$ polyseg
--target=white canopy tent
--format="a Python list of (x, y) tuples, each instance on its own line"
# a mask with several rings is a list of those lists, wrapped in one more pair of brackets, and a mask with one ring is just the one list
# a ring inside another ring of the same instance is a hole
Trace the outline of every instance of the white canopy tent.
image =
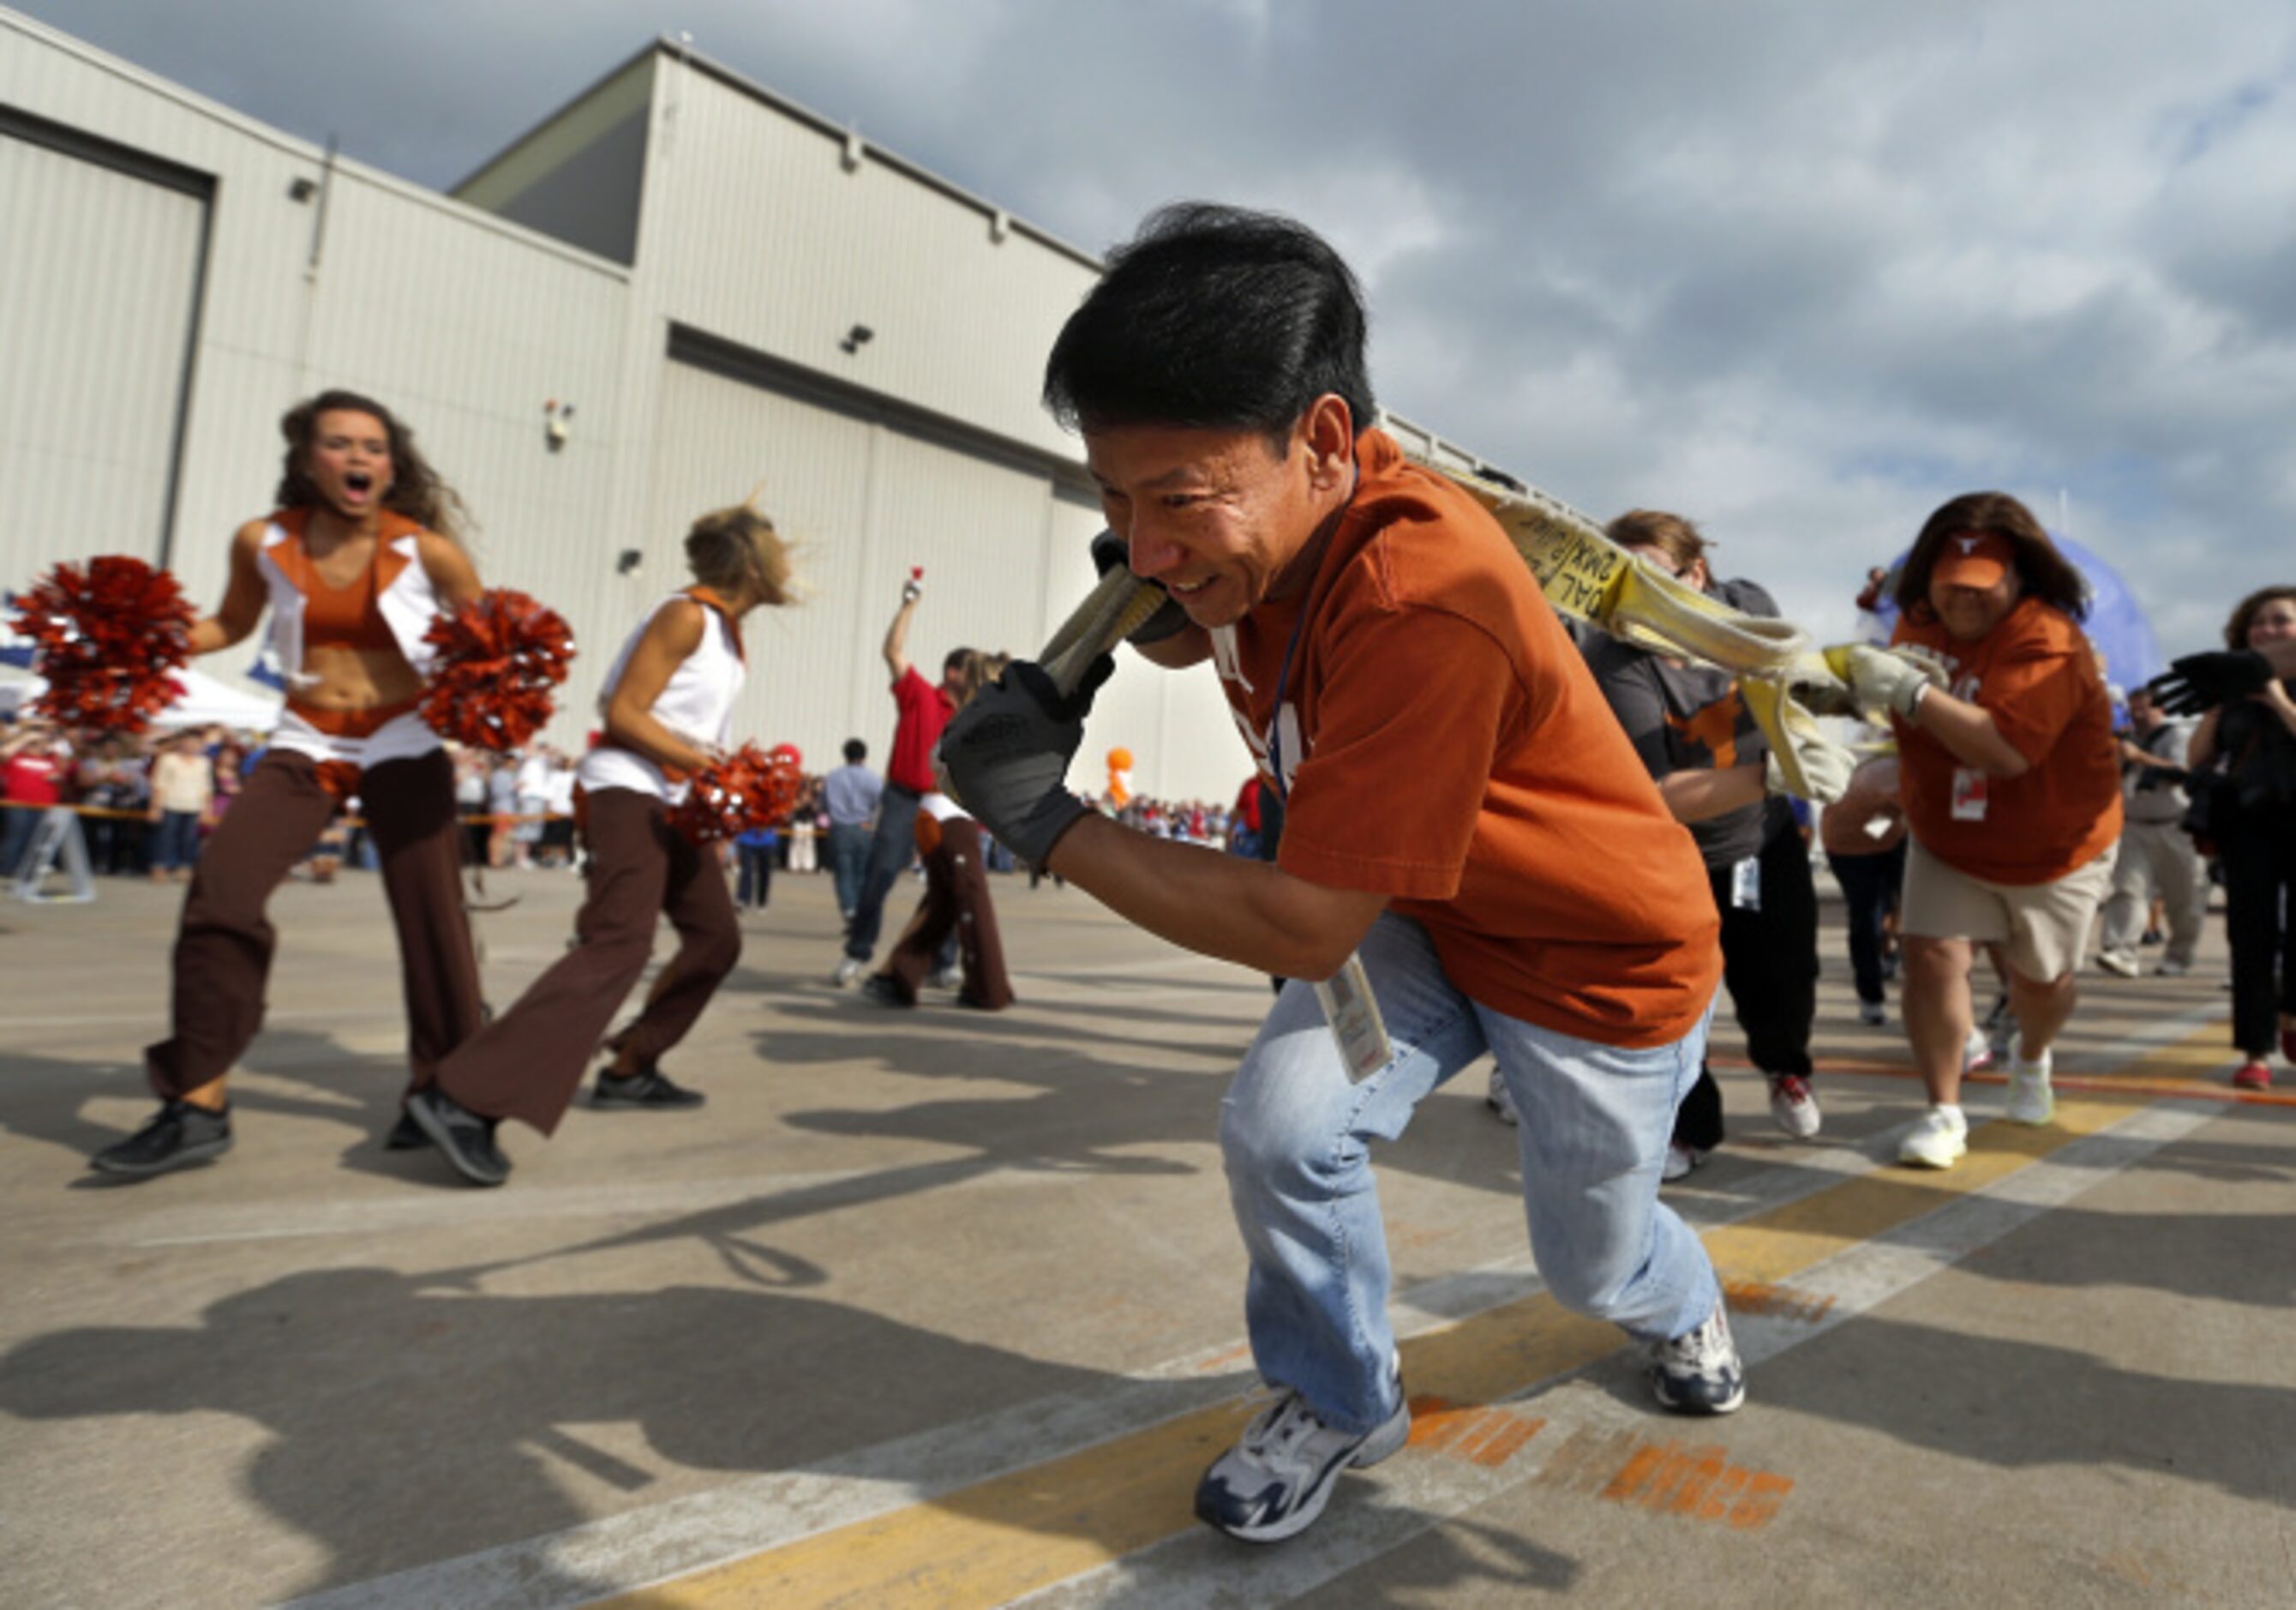
[[(265, 696), (247, 692), (193, 667), (175, 673), (184, 687), (184, 694), (153, 719), (154, 727), (167, 730), (219, 724), (234, 730), (268, 733), (276, 726), (283, 701), (276, 695)], [(0, 681), (0, 714), (16, 714), (45, 689), (45, 681), (36, 675), (26, 673)]]

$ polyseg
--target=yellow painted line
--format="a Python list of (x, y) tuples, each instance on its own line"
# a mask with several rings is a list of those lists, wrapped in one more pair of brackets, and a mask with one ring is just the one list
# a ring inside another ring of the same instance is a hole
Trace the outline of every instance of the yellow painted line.
[[(1203, 1467), (1229, 1445), (1257, 1404), (1232, 1400), (1014, 1473), (604, 1601), (620, 1610), (695, 1610), (703, 1606), (992, 1606), (1095, 1569), (1190, 1529), (1193, 1489)], [(2142, 1104), (2061, 1098), (2054, 1125), (2041, 1129), (1993, 1122), (1972, 1130), (1971, 1152), (1955, 1170), (1936, 1173), (1882, 1169), (1707, 1234), (1703, 1240), (1718, 1271), (1729, 1278), (1778, 1282), (1958, 1199), (1976, 1195), (2066, 1146), (2131, 1116)], [(1402, 1343), (1412, 1390), (1459, 1405), (1498, 1402), (1620, 1350), (1616, 1327), (1569, 1312), (1544, 1293), (1496, 1307)]]

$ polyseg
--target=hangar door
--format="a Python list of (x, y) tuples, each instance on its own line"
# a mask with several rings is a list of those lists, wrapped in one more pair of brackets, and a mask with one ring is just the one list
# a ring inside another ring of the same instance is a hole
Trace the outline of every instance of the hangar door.
[(101, 148), (15, 114), (0, 114), (0, 556), (8, 578), (27, 578), (55, 560), (111, 552), (163, 560), (195, 327), (208, 207), (208, 181), (133, 153)]
[(747, 628), (750, 678), (735, 722), (742, 735), (799, 743), (809, 771), (829, 770), (845, 737), (862, 736), (880, 766), (890, 744), (895, 714), (880, 648), (911, 569), (922, 567), (924, 592), (906, 643), (907, 656), (929, 679), (937, 679), (944, 654), (961, 646), (1030, 654), (1041, 645), (1046, 599), (1046, 546), (1054, 522), (1050, 475), (986, 457), (835, 402), (801, 395), (680, 358), (676, 349), (662, 370), (643, 570), (651, 598), (685, 581), (682, 537), (698, 513), (756, 497), (794, 548), (800, 603), (752, 614)]

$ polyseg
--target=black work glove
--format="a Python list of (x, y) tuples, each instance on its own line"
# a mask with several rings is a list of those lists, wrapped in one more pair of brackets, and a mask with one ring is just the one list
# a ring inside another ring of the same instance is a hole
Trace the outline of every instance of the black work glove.
[(1077, 692), (1063, 701), (1047, 675), (1033, 661), (1014, 661), (996, 682), (980, 691), (946, 727), (934, 754), (941, 786), (1020, 859), (1041, 869), (1059, 837), (1092, 807), (1066, 790), (1064, 782), (1096, 689), (1114, 669), (1113, 660), (1104, 653), (1093, 661)]
[[(1168, 596), (1162, 604), (1145, 621), (1126, 638), (1137, 648), (1173, 637), (1192, 623), (1184, 608)], [(1105, 529), (1094, 538), (1090, 551), (1099, 574), (1104, 577), (1111, 570), (1128, 564), (1128, 544)]]
[(2152, 679), (2146, 687), (2157, 703), (2169, 713), (2186, 716), (2260, 692), (2275, 678), (2271, 664), (2263, 654), (2248, 649), (2197, 653), (2171, 661), (2170, 670)]

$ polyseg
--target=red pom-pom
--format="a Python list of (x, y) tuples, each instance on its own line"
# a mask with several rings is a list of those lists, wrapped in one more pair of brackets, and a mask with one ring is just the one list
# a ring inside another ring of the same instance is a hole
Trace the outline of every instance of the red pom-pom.
[(434, 620), (424, 638), (438, 650), (422, 705), (423, 720), (443, 737), (471, 746), (502, 752), (522, 747), (548, 722), (554, 708), (551, 689), (565, 680), (575, 649), (571, 631), (563, 619), (527, 595), (512, 589), (489, 589), (452, 613)]
[(669, 814), (669, 825), (691, 843), (698, 846), (753, 830), (779, 826), (796, 807), (802, 791), (802, 777), (796, 765), (778, 751), (767, 753), (750, 743), (727, 758), (695, 775), (685, 801)]
[(189, 659), (188, 631), (195, 617), (174, 576), (132, 556), (111, 555), (92, 558), (84, 568), (63, 563), (20, 596), (13, 628), (35, 643), (37, 670), (49, 685), (33, 703), (38, 713), (66, 726), (136, 734), (184, 694), (184, 685), (172, 675)]

